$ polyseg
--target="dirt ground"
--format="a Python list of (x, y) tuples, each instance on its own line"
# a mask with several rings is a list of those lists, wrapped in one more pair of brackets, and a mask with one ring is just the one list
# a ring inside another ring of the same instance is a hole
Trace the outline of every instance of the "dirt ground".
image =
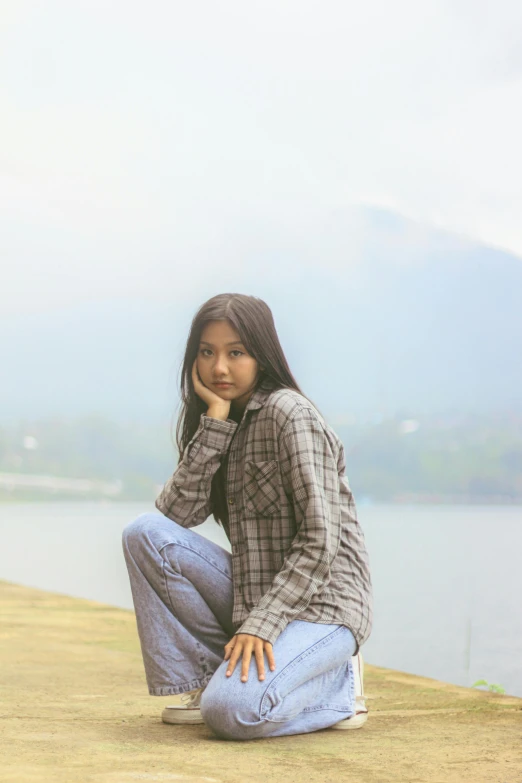
[(176, 781), (180, 783), (286, 783), (317, 780), (323, 783), (414, 783), (522, 783), (522, 699), (473, 690), (366, 664), (365, 684), (370, 712), (368, 722), (361, 730), (345, 732), (326, 730), (309, 734), (244, 742), (218, 740), (205, 725), (181, 727), (161, 723), (161, 708), (174, 699), (148, 696), (133, 613), (87, 600), (81, 600), (0, 582), (0, 780), (6, 783), (72, 783), (87, 781), (102, 783), (131, 783), (135, 781)]

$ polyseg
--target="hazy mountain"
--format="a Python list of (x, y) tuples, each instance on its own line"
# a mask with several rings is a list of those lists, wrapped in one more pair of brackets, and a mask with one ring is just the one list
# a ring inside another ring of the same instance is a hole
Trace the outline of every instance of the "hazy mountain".
[[(465, 241), (457, 236), (421, 226), (390, 213), (371, 209), (332, 212), (301, 225), (253, 226), (244, 228), (238, 252), (244, 260), (243, 269), (212, 293), (232, 290), (264, 297), (272, 309), (288, 360), (305, 393), (334, 421), (353, 415), (368, 417), (402, 412), (406, 416), (455, 409), (482, 411), (522, 406), (522, 260), (502, 251)], [(199, 295), (196, 281), (192, 300), (177, 301), (175, 283), (154, 300), (105, 299), (101, 288), (100, 301), (77, 304), (47, 313), (28, 313), (18, 317), (0, 318), (2, 382), (0, 386), (0, 419), (33, 418), (54, 414), (98, 413), (121, 420), (132, 418), (166, 420), (176, 410), (178, 369), (192, 316), (207, 295)]]

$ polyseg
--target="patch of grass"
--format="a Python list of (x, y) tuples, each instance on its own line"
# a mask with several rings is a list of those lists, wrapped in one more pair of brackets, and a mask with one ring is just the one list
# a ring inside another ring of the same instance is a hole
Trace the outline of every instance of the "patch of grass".
[(471, 687), (481, 688), (481, 686), (485, 686), (487, 690), (497, 693), (501, 694), (505, 694), (505, 689), (501, 685), (497, 684), (489, 684), (485, 679), (480, 679), (475, 682)]

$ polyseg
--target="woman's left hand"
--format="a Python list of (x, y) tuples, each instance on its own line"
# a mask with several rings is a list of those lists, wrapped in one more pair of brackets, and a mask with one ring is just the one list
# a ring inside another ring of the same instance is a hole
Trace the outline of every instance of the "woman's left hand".
[(253, 652), (257, 663), (258, 675), (259, 680), (264, 680), (265, 676), (264, 661), (264, 653), (265, 651), (271, 671), (275, 670), (275, 663), (273, 652), (272, 644), (255, 635), (245, 634), (236, 634), (225, 646), (225, 653), (224, 660), (231, 659), (225, 676), (229, 677), (233, 672), (237, 662), (242, 654), (241, 679), (243, 682), (247, 682), (250, 663)]

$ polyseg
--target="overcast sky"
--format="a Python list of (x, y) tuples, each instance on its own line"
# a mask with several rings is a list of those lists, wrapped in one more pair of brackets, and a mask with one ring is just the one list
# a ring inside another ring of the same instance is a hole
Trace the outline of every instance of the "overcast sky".
[(279, 222), (306, 237), (307, 218), (322, 211), (357, 204), (375, 205), (522, 254), (522, 3), (518, 0), (369, 0), (365, 2), (286, 0), (128, 1), (98, 0), (3, 0), (0, 24), (0, 249), (2, 256), (1, 310), (6, 314), (104, 295), (171, 297), (194, 288), (194, 273), (221, 290), (231, 290), (251, 237)]

